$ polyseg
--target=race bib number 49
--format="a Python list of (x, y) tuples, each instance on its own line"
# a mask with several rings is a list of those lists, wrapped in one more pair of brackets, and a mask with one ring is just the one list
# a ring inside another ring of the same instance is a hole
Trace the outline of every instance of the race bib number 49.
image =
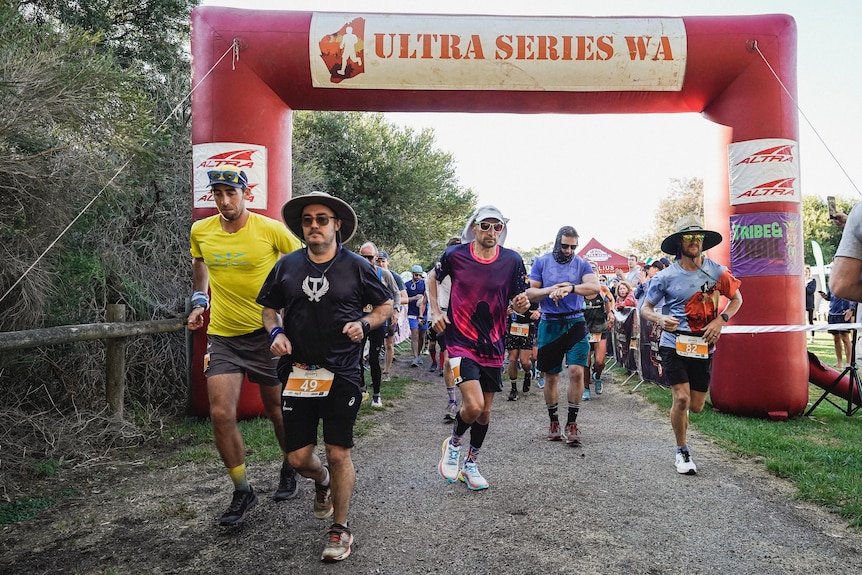
[(334, 374), (330, 371), (324, 368), (313, 366), (306, 367), (294, 364), (283, 391), (283, 396), (306, 397), (326, 397), (330, 391), (334, 378)]

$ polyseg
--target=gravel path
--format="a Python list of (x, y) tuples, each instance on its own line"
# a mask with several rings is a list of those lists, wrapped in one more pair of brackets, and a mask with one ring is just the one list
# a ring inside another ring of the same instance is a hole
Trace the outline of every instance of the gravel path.
[(579, 421), (585, 446), (580, 449), (546, 441), (547, 418), (541, 393), (535, 389), (515, 403), (498, 394), (479, 465), (492, 488), (474, 493), (461, 484), (447, 484), (435, 473), (442, 442), (452, 427), (441, 420), (445, 396), (442, 379), (398, 361), (399, 373), (422, 379), (404, 397), (371, 416), (378, 421), (373, 431), (359, 440), (353, 454), (358, 477), (350, 516), (355, 538), (352, 557), (337, 565), (319, 563), (324, 524), (311, 516), (312, 485), (304, 480), (299, 499), (276, 504), (266, 496), (274, 489), (278, 465), (249, 469), (261, 501), (242, 528), (225, 532), (212, 524), (227, 502), (228, 490), (223, 471), (212, 462), (154, 471), (143, 466), (95, 475), (91, 493), (24, 525), (7, 527), (0, 534), (0, 573), (155, 574), (238, 573), (247, 574), (302, 573), (422, 574), (426, 573), (501, 574), (553, 573), (604, 574), (817, 574), (858, 573), (862, 567), (862, 538), (836, 517), (793, 499), (791, 486), (768, 475), (757, 462), (737, 460), (692, 431), (690, 440), (699, 475), (679, 476), (673, 466), (673, 440), (667, 416), (619, 386), (606, 382), (604, 394), (583, 405)]

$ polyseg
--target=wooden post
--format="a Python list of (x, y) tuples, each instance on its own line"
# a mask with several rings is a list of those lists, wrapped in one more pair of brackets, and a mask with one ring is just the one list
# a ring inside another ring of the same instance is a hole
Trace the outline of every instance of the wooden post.
[[(123, 420), (124, 396), (125, 381), (124, 383), (126, 339), (125, 336), (106, 339), (106, 370), (105, 374), (106, 398), (109, 411), (117, 420)], [(106, 314), (107, 322), (125, 322), (126, 316), (126, 307), (122, 304), (107, 304)]]

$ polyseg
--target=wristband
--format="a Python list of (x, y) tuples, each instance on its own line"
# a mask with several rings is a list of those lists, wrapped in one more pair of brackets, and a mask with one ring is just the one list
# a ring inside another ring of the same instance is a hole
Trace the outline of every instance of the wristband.
[(272, 344), (277, 336), (277, 335), (281, 334), (285, 334), (284, 328), (280, 327), (274, 327), (270, 332), (270, 338), (271, 344)]
[(209, 299), (208, 295), (204, 292), (200, 291), (194, 291), (190, 299), (191, 305), (193, 309), (199, 307), (203, 307), (205, 311), (209, 308)]

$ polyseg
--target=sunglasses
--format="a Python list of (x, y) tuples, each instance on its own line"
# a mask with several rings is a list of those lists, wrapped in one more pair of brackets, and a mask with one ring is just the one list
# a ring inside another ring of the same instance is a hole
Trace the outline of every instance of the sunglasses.
[(569, 244), (561, 243), (559, 247), (563, 250), (575, 250), (578, 246), (578, 244)]
[(492, 227), (497, 233), (501, 232), (504, 228), (506, 224), (500, 223), (494, 223), (482, 221), (483, 222), (473, 222), (483, 231), (489, 231)]
[(361, 256), (362, 257), (370, 261), (374, 261), (375, 257), (377, 257), (372, 254), (360, 254)]
[(330, 216), (325, 214), (319, 214), (314, 216), (308, 215), (302, 216), (301, 223), (303, 227), (310, 227), (314, 221), (319, 226), (323, 227), (327, 226), (332, 219), (338, 219), (334, 216)]
[(681, 236), (682, 241), (686, 243), (692, 242), (694, 241), (701, 242), (705, 239), (705, 234), (685, 234)]
[(221, 181), (239, 184), (241, 176), (239, 172), (231, 170), (225, 170), (221, 171), (217, 170), (212, 170), (207, 172), (210, 182), (221, 182)]

